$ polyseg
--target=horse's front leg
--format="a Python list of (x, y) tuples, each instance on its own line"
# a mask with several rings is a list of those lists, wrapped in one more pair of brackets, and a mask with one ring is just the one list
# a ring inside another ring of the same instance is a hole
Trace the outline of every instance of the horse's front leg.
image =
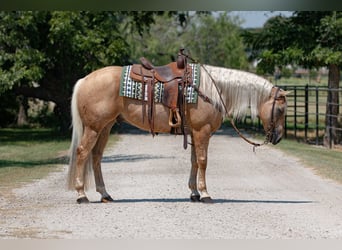
[[(191, 191), (190, 200), (194, 202), (200, 201), (200, 193), (198, 192), (197, 183), (198, 164), (197, 161), (196, 152), (194, 144), (192, 142), (191, 150), (191, 168), (189, 180), (188, 184)], [(193, 136), (191, 136), (193, 142), (194, 141)]]
[(108, 124), (102, 131), (92, 152), (93, 156), (93, 166), (95, 181), (96, 187), (96, 191), (100, 193), (101, 195), (101, 202), (110, 202), (114, 201), (111, 196), (107, 193), (104, 182), (101, 167), (101, 161), (103, 154), (103, 152), (108, 141), (109, 136), (111, 128), (115, 122), (111, 122), (113, 123)]
[[(207, 156), (209, 141), (211, 133), (210, 127), (208, 126), (209, 127), (204, 127), (199, 131), (194, 130), (193, 132), (192, 141), (194, 149), (193, 148), (194, 154), (194, 156), (198, 167), (197, 180), (197, 186), (198, 190), (200, 193), (200, 200), (203, 202), (207, 203), (211, 203), (213, 201), (212, 200), (207, 190), (206, 181)], [(195, 167), (191, 170), (195, 173)], [(192, 173), (190, 179), (194, 177)], [(192, 165), (196, 167), (196, 164), (192, 163), (194, 164)]]

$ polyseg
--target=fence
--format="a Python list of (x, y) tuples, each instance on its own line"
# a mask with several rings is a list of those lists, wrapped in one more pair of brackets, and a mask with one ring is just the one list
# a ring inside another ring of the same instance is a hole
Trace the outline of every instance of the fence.
[[(331, 109), (335, 106), (338, 106), (340, 111), (342, 105), (338, 103), (327, 103), (327, 96), (334, 92), (339, 92), (339, 100), (342, 100), (342, 88), (336, 89), (329, 89), (326, 87), (321, 87), (305, 85), (298, 86), (286, 85), (282, 86), (278, 86), (285, 90), (291, 91), (287, 98), (288, 105), (286, 118), (285, 133), (285, 138), (289, 137), (298, 139), (299, 140), (303, 140), (308, 143), (319, 145), (323, 144), (324, 137), (326, 130), (329, 132), (328, 141), (331, 148), (333, 143), (331, 133), (336, 133), (338, 138), (342, 138), (342, 121), (341, 123), (342, 114), (327, 116), (327, 109)], [(261, 130), (261, 124), (259, 120), (257, 123), (253, 125), (256, 130)], [(338, 120), (337, 126), (332, 126), (334, 118)], [(244, 123), (250, 123), (250, 117), (247, 117)], [(330, 119), (328, 121), (329, 126), (326, 126), (326, 119)]]

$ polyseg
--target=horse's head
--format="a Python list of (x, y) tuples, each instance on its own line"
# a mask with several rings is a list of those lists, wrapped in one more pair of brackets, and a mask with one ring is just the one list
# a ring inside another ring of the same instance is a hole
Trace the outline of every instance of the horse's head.
[(285, 119), (287, 104), (286, 98), (287, 92), (277, 87), (273, 87), (269, 99), (265, 103), (261, 104), (259, 116), (262, 121), (264, 129), (266, 133), (266, 138), (267, 142), (270, 142), (275, 145), (280, 142), (284, 133), (285, 127)]

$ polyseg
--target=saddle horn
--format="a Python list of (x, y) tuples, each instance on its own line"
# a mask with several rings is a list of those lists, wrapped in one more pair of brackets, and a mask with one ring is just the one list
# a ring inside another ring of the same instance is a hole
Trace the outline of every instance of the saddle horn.
[(187, 64), (187, 59), (185, 55), (183, 53), (184, 49), (180, 49), (178, 53), (177, 60), (177, 68), (181, 69), (185, 69), (185, 68)]

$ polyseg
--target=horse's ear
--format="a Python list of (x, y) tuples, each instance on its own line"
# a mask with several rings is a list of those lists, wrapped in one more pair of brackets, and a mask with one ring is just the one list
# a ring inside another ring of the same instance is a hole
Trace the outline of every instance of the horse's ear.
[(280, 97), (281, 96), (285, 96), (291, 93), (291, 91), (285, 91), (281, 89), (279, 92)]

